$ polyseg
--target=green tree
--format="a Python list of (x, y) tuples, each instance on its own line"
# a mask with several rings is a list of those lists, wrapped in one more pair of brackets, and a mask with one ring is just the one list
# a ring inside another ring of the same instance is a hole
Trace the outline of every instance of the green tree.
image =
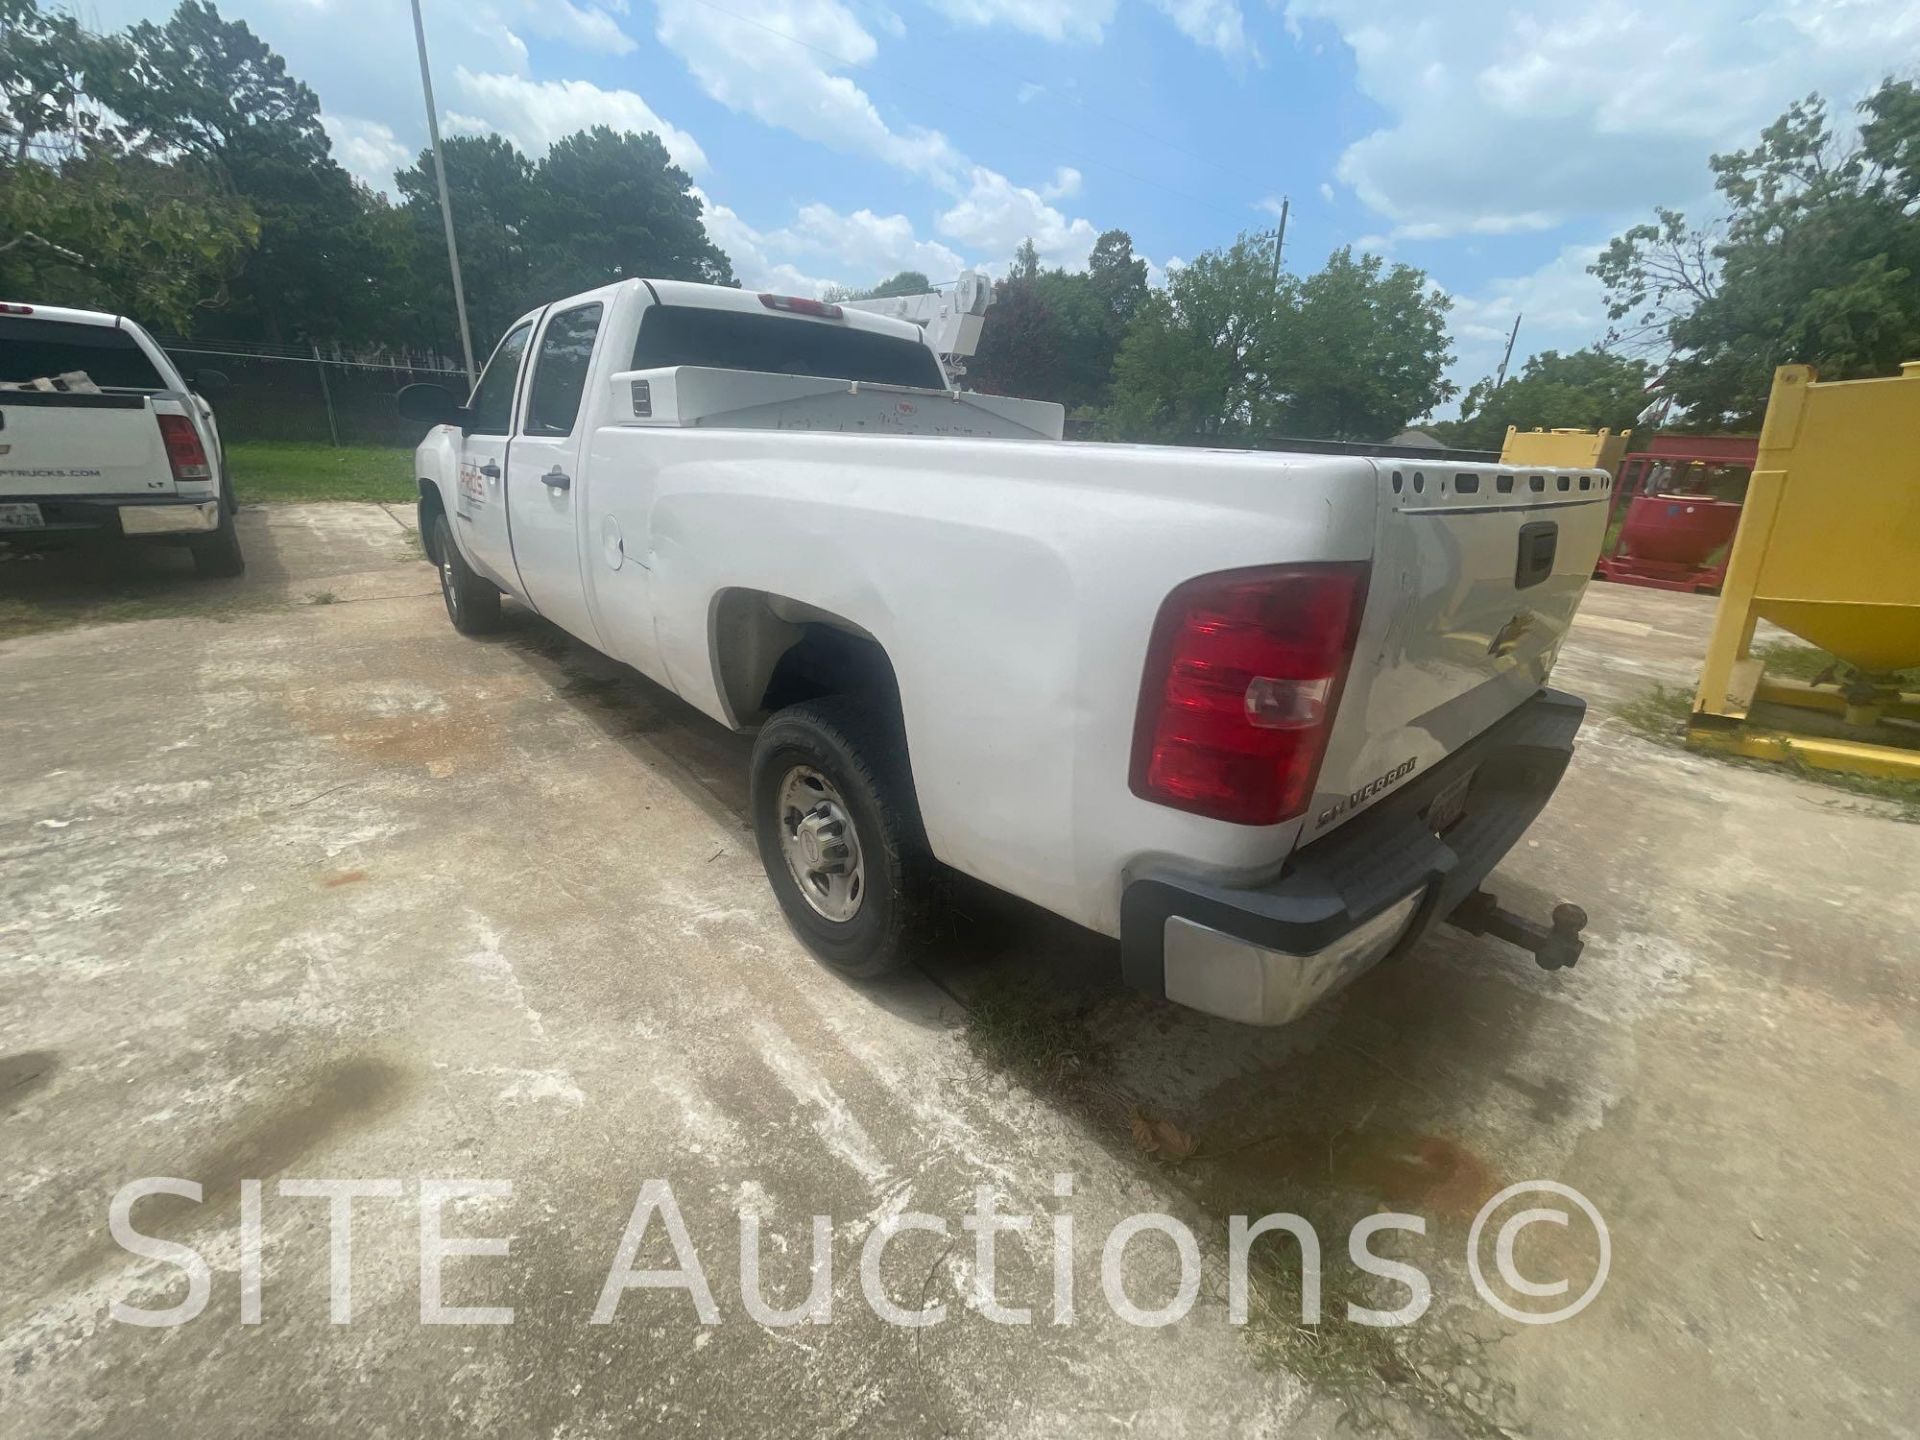
[[(528, 234), (538, 202), (533, 165), (513, 145), (498, 135), (446, 137), (442, 150), (470, 324), (476, 349), (487, 351), (511, 322), (537, 302)], [(414, 164), (394, 176), (406, 224), (414, 299), (428, 332), (420, 337), (446, 353), (457, 353), (451, 285), (437, 185), (430, 151), (422, 151)]]
[(729, 258), (709, 239), (701, 219), (702, 205), (687, 174), (672, 162), (657, 135), (616, 132), (604, 125), (564, 137), (535, 165), (533, 179), (537, 200), (528, 231), (535, 279), (541, 295), (561, 295), (636, 276), (735, 285)]
[(258, 229), (249, 209), (207, 185), (203, 177), (185, 167), (93, 150), (53, 166), (28, 161), (0, 173), (0, 295), (130, 314), (155, 327), (186, 333), (224, 296), (226, 285), (244, 263)]
[(1056, 401), (1084, 415), (1105, 406), (1111, 391), (1114, 361), (1130, 321), (1148, 293), (1145, 261), (1133, 256), (1130, 236), (1123, 230), (1111, 230), (1098, 237), (1086, 270), (1041, 269), (1032, 240), (1024, 241), (1015, 256), (1007, 279), (998, 283), (982, 336), (982, 348), (969, 370), (972, 383), (995, 392)]
[(371, 197), (332, 159), (316, 96), (244, 22), (225, 20), (208, 0), (184, 0), (163, 24), (141, 21), (125, 33), (124, 64), (88, 72), (87, 89), (119, 117), (118, 136), (134, 152), (193, 163), (258, 216), (259, 232), (256, 250), (233, 286), (232, 303), (220, 324), (238, 334), (277, 341), (348, 338), (379, 322), (380, 306), (371, 302), (375, 261), (364, 221)]
[(1108, 317), (1113, 333), (1113, 345), (1116, 350), (1128, 324), (1148, 294), (1147, 261), (1134, 256), (1130, 233), (1120, 229), (1110, 229), (1099, 236), (1090, 254), (1086, 276)]
[(1563, 428), (1624, 430), (1632, 427), (1647, 403), (1651, 365), (1594, 347), (1564, 355), (1550, 350), (1529, 357), (1520, 374), (1496, 389), (1490, 376), (1470, 386), (1461, 400), (1460, 419), (1432, 424), (1431, 431), (1447, 445), (1496, 451), (1502, 447), (1509, 425), (1525, 430)]
[(1889, 373), (1920, 351), (1920, 90), (1914, 82), (1886, 82), (1862, 104), (1858, 140), (1845, 144), (1835, 136), (1819, 95), (1797, 102), (1762, 133), (1755, 148), (1711, 157), (1726, 216), (1699, 230), (1670, 210), (1616, 238), (1592, 268), (1608, 289), (1609, 312), (1624, 339), (1668, 354), (1661, 383), (1696, 424), (1750, 428), (1763, 414), (1773, 371), (1781, 363), (1810, 363), (1833, 380)]
[(208, 306), (219, 304), (252, 245), (258, 228), (250, 208), (218, 187), (189, 162), (126, 154), (119, 136), (90, 92), (88, 79), (127, 62), (126, 45), (87, 33), (71, 16), (42, 14), (32, 0), (0, 0), (0, 293), (139, 315), (158, 325), (186, 331)]
[(13, 166), (35, 159), (48, 164), (79, 153), (102, 137), (103, 117), (86, 92), (86, 74), (103, 70), (120, 58), (113, 43), (85, 31), (71, 15), (41, 12), (36, 0), (0, 0), (0, 165)]
[(967, 367), (970, 387), (988, 393), (1035, 399), (1057, 399), (1063, 386), (1064, 368), (1058, 321), (1041, 286), (1034, 277), (1016, 277), (997, 283), (977, 351)]
[(1109, 429), (1134, 438), (1239, 437), (1269, 434), (1361, 441), (1386, 438), (1455, 393), (1444, 372), (1451, 360), (1444, 323), (1449, 304), (1418, 269), (1338, 249), (1313, 276), (1273, 278), (1269, 243), (1244, 235), (1226, 251), (1210, 251), (1170, 276), (1166, 291), (1148, 297), (1129, 328), (1116, 365)]
[(1425, 272), (1401, 263), (1387, 267), (1379, 255), (1354, 256), (1348, 247), (1333, 252), (1323, 270), (1300, 281), (1287, 276), (1282, 291), (1286, 304), (1272, 364), (1275, 390), (1285, 399), (1280, 423), (1289, 434), (1360, 442), (1385, 440), (1456, 393), (1444, 374), (1452, 359), (1444, 320), (1451, 300), (1429, 284)]
[(1271, 357), (1276, 344), (1281, 302), (1274, 289), (1269, 247), (1243, 234), (1230, 248), (1202, 253), (1194, 262), (1170, 273), (1165, 290), (1150, 293), (1139, 305), (1116, 359), (1107, 428), (1128, 439), (1173, 439), (1194, 436), (1242, 436), (1273, 427), (1279, 406), (1272, 384)]
[(831, 301), (846, 301), (885, 298), (918, 294), (931, 291), (934, 287), (928, 276), (919, 271), (903, 270), (869, 288), (863, 289), (834, 285), (824, 287), (820, 298)]
[(1031, 237), (1026, 237), (1017, 248), (1009, 275), (1009, 279), (1034, 279), (1040, 272), (1040, 263), (1037, 249)]

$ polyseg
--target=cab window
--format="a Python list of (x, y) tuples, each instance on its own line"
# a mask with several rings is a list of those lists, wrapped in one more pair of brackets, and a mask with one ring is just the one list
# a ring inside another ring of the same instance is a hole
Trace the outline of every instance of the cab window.
[(596, 302), (556, 313), (545, 327), (535, 360), (523, 433), (530, 436), (568, 436), (573, 432), (587, 380), (594, 342), (601, 322), (604, 305)]
[(467, 432), (491, 435), (507, 435), (510, 430), (512, 403), (520, 368), (531, 331), (531, 322), (523, 322), (508, 333), (496, 350), (477, 386), (469, 405), (470, 417)]

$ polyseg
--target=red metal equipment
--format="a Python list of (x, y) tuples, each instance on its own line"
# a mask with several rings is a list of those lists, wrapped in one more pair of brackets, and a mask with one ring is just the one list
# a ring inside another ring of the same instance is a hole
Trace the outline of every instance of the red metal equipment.
[(1757, 436), (1662, 435), (1643, 451), (1624, 456), (1614, 490), (1610, 521), (1619, 521), (1617, 539), (1598, 560), (1595, 577), (1645, 587), (1691, 592), (1717, 592), (1724, 580), (1727, 553), (1737, 528), (1746, 481), (1757, 458)]

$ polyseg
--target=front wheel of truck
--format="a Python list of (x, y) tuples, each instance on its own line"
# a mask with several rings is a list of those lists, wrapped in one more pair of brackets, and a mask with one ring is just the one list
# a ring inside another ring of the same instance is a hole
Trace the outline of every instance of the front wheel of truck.
[(927, 847), (913, 793), (904, 740), (897, 722), (877, 715), (873, 704), (845, 696), (794, 705), (777, 713), (758, 734), (751, 763), (751, 811), (757, 845), (768, 879), (792, 928), (812, 952), (835, 972), (852, 979), (872, 979), (896, 969), (912, 958), (929, 933), (937, 907), (940, 869)]
[(441, 514), (435, 517), (435, 552), (442, 596), (450, 621), (459, 633), (467, 635), (485, 634), (498, 628), (501, 621), (501, 592), (472, 570), (459, 552), (446, 516)]

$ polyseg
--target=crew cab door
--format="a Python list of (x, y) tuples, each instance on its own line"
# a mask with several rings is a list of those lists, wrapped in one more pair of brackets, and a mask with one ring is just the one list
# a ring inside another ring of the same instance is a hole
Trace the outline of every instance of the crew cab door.
[(487, 364), (468, 404), (470, 416), (462, 437), (454, 526), (461, 549), (476, 570), (515, 594), (525, 594), (513, 564), (505, 483), (516, 394), (536, 315), (521, 320), (506, 333)]
[(505, 489), (514, 560), (527, 599), (545, 617), (591, 645), (602, 645), (588, 608), (582, 575), (579, 523), (583, 495), (577, 479), (585, 429), (582, 402), (605, 309), (602, 301), (549, 310), (535, 345), (519, 426), (509, 451)]

